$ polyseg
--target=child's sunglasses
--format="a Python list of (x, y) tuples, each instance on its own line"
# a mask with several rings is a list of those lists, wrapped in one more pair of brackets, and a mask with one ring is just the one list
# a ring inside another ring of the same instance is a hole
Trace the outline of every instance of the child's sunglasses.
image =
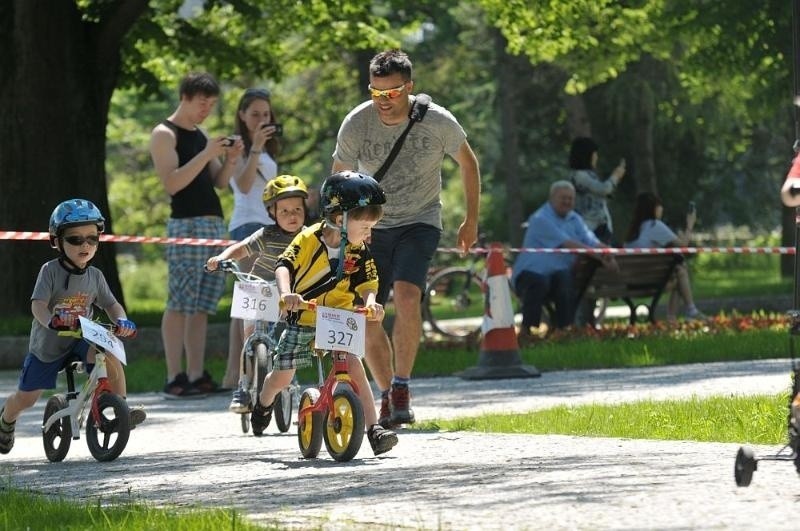
[(97, 246), (100, 240), (99, 236), (91, 236), (85, 237), (73, 235), (69, 236), (66, 236), (62, 239), (71, 245), (76, 246), (81, 246), (85, 243), (87, 243), (91, 246)]
[(368, 90), (372, 97), (375, 98), (386, 97), (390, 99), (396, 99), (405, 91), (406, 83), (398, 87), (389, 89), (381, 90), (373, 88), (371, 85), (368, 85)]

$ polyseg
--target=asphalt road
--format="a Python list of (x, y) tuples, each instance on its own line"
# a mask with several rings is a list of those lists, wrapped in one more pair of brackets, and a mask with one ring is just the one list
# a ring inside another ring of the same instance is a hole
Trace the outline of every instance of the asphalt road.
[[(337, 464), (323, 450), (318, 459), (304, 460), (300, 455), (294, 430), (280, 435), (273, 424), (261, 438), (241, 433), (238, 416), (226, 412), (227, 395), (192, 401), (165, 400), (155, 394), (131, 396), (129, 401), (146, 405), (149, 420), (134, 431), (123, 455), (111, 463), (97, 463), (88, 452), (83, 434), (61, 464), (46, 461), (39, 432), (44, 400), (20, 419), (13, 453), (0, 457), (0, 474), (14, 485), (81, 500), (136, 499), (160, 505), (236, 507), (254, 521), (299, 529), (796, 529), (800, 479), (790, 463), (761, 462), (750, 487), (737, 488), (732, 477), (736, 444), (726, 444), (557, 436), (505, 435), (455, 432), (401, 432), (399, 445), (385, 456), (373, 457), (366, 440), (355, 460)], [(696, 395), (778, 393), (789, 386), (790, 365), (788, 359), (756, 362), (722, 363), (641, 369), (555, 372), (534, 379), (471, 381), (449, 378), (418, 380), (411, 385), (419, 419), (451, 418), (484, 412), (532, 410), (565, 403), (613, 402)], [(0, 373), (0, 397), (14, 387), (14, 373)], [(758, 456), (774, 454), (779, 448), (755, 447)]]

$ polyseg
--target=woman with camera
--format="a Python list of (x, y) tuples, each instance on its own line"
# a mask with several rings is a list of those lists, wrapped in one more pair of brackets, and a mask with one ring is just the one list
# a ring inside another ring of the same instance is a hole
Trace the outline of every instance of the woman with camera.
[[(235, 134), (241, 136), (244, 146), (244, 155), (239, 161), (229, 182), (234, 196), (234, 206), (229, 226), (230, 239), (241, 241), (261, 228), (274, 223), (268, 215), (262, 198), (267, 182), (276, 177), (278, 168), (275, 160), (280, 149), (279, 138), (282, 132), (281, 125), (277, 123), (272, 105), (269, 90), (252, 87), (244, 92), (238, 103), (235, 121)], [(240, 319), (232, 319), (229, 331), (229, 353), (227, 369), (221, 385), (225, 388), (237, 388), (239, 374), (239, 356), (243, 341), (243, 325)], [(240, 262), (241, 270), (250, 270), (252, 259), (248, 258)]]
[[(634, 213), (626, 238), (625, 247), (636, 248), (681, 247), (688, 245), (691, 239), (692, 231), (696, 221), (696, 212), (692, 203), (686, 217), (686, 223), (685, 230), (675, 233), (661, 220), (663, 213), (663, 205), (660, 198), (655, 194), (648, 192), (637, 194)], [(687, 264), (683, 259), (675, 268), (674, 276), (665, 290), (670, 295), (667, 310), (667, 321), (676, 321), (680, 298), (684, 302), (686, 320), (701, 319), (707, 317), (699, 311), (694, 303)]]

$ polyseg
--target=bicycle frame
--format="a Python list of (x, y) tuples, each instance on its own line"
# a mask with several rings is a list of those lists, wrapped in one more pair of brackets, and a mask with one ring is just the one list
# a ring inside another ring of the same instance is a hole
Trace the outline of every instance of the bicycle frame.
[[(357, 386), (350, 376), (348, 366), (347, 353), (342, 351), (318, 351), (317, 356), (317, 365), (320, 395), (320, 399), (313, 404), (300, 409), (299, 414), (299, 418), (303, 418), (303, 415), (313, 412), (327, 412), (333, 403), (333, 395), (337, 386), (341, 383), (347, 383), (358, 396), (359, 390)], [(326, 353), (331, 353), (332, 365), (326, 378), (323, 374), (323, 358)]]
[[(80, 439), (80, 429), (83, 424), (83, 415), (86, 404), (90, 401), (92, 405), (90, 411), (94, 422), (99, 420), (99, 412), (95, 398), (104, 392), (112, 392), (107, 376), (105, 352), (98, 349), (95, 358), (95, 366), (81, 390), (77, 395), (72, 391), (68, 392), (67, 397), (70, 402), (70, 406), (51, 415), (43, 425), (42, 430), (46, 432), (52, 427), (54, 423), (64, 417), (69, 416), (72, 429), (72, 437), (74, 441)], [(66, 371), (69, 389), (74, 389), (74, 374), (68, 367)], [(76, 361), (71, 364), (75, 372), (82, 372), (83, 362)]]

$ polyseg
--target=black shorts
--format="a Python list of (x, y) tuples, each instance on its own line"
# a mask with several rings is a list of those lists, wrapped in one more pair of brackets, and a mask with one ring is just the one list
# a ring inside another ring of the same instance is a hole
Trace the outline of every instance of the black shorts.
[(424, 292), (427, 280), (427, 274), (441, 237), (441, 230), (429, 224), (417, 223), (409, 225), (385, 229), (373, 229), (369, 248), (374, 259), (379, 277), (379, 288), (376, 300), (381, 304), (385, 304), (394, 282), (399, 280), (408, 282), (417, 286)]

